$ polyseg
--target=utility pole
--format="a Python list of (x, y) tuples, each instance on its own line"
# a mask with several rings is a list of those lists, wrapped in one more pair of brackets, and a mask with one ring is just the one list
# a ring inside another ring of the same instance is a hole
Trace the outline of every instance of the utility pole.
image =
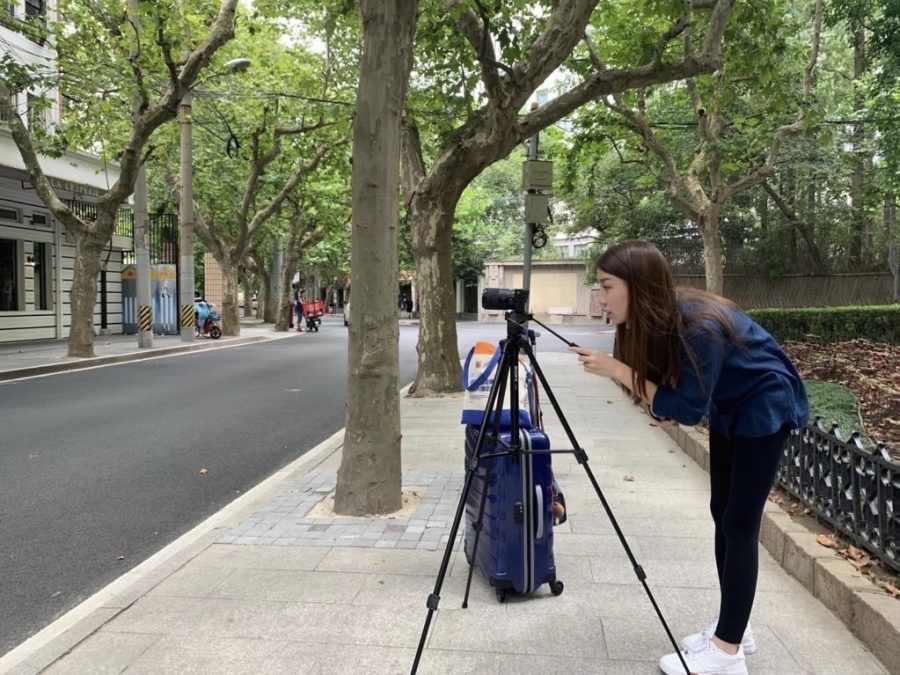
[(138, 348), (153, 348), (153, 316), (151, 298), (149, 240), (147, 224), (148, 219), (147, 206), (147, 186), (145, 165), (142, 161), (139, 167), (134, 192), (134, 245), (137, 275), (138, 333)]
[[(179, 258), (179, 289), (181, 317), (181, 342), (190, 342), (194, 341), (194, 303), (195, 279), (193, 259), (193, 182), (192, 159), (192, 97), (191, 90), (197, 91), (198, 95), (204, 93), (196, 87), (201, 83), (196, 81), (191, 89), (184, 94), (179, 106), (179, 115), (181, 127), (180, 148), (181, 203), (179, 211), (180, 223)], [(225, 63), (225, 71), (212, 74), (202, 82), (231, 73), (240, 73), (246, 71), (252, 63), (247, 58), (236, 58)]]
[[(527, 158), (523, 165), (523, 189), (525, 193), (525, 235), (523, 245), (523, 289), (530, 290), (532, 261), (532, 252), (534, 248), (542, 248), (547, 242), (547, 236), (543, 228), (549, 221), (549, 200), (553, 184), (553, 161), (538, 160), (539, 144), (539, 133), (526, 140)], [(537, 106), (533, 103), (532, 110)]]
[[(134, 189), (133, 236), (137, 276), (137, 300), (138, 348), (153, 348), (153, 318), (150, 287), (150, 272), (149, 241), (147, 225), (148, 216), (147, 207), (147, 187), (145, 163), (141, 162), (139, 166)], [(140, 12), (138, 0), (128, 0), (127, 11), (135, 33), (135, 39), (131, 47), (131, 56), (136, 59), (139, 57), (138, 46), (140, 42)], [(140, 101), (137, 93), (135, 103), (135, 120), (137, 108)]]
[(194, 338), (194, 296), (195, 286), (193, 260), (193, 198), (191, 93), (187, 92), (182, 99), (179, 108), (181, 127), (180, 149), (181, 201), (179, 213), (180, 225), (179, 264), (179, 286), (181, 321), (181, 342), (192, 342)]

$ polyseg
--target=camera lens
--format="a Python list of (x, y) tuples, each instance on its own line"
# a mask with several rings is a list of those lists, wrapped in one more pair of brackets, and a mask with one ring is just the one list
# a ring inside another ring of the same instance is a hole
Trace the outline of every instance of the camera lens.
[(525, 309), (528, 299), (528, 291), (521, 289), (488, 288), (483, 290), (482, 297), (482, 308), (489, 310), (499, 310), (504, 311), (508, 310), (521, 313), (525, 313)]

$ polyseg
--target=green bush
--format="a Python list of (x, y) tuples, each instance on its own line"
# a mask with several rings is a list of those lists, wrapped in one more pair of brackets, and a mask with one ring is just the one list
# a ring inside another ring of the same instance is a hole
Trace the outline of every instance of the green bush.
[(861, 338), (876, 342), (900, 344), (900, 305), (887, 305), (883, 306), (856, 306), (788, 309), (763, 309), (751, 310), (747, 313), (779, 341), (800, 340), (809, 335), (815, 335), (824, 343), (843, 342)]
[(863, 432), (861, 438), (868, 449), (874, 447), (874, 443), (865, 433), (859, 401), (853, 392), (842, 386), (829, 382), (824, 382), (813, 380), (804, 380), (809, 402), (811, 415), (822, 417), (822, 422), (827, 430), (832, 423), (837, 423), (844, 438), (849, 439), (851, 432), (857, 431)]

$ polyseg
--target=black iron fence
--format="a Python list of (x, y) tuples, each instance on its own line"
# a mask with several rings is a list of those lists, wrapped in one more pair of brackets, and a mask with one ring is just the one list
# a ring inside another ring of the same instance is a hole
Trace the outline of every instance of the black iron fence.
[[(179, 264), (179, 227), (177, 214), (165, 213), (150, 213), (147, 219), (147, 225), (148, 245), (151, 264)], [(128, 264), (135, 264), (134, 249), (124, 252), (123, 263)]]
[(830, 523), (857, 546), (876, 556), (896, 571), (900, 572), (900, 466), (883, 443), (878, 443), (874, 451), (866, 450), (856, 432), (848, 439), (843, 438), (837, 424), (826, 430), (819, 417), (804, 429), (793, 432), (786, 446), (779, 476), (780, 483), (785, 489), (819, 516)]
[(179, 264), (179, 230), (178, 215), (173, 213), (152, 213), (148, 215), (147, 223), (149, 239), (149, 247), (151, 264)]
[[(97, 206), (96, 204), (79, 200), (65, 200), (66, 205), (74, 215), (85, 221), (92, 222), (97, 219)], [(128, 209), (119, 209), (117, 213), (114, 235), (131, 238), (133, 238), (133, 212)]]

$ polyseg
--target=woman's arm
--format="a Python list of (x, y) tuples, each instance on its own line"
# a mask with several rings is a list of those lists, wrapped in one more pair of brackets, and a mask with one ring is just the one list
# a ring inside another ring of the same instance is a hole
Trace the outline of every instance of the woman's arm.
[(580, 347), (570, 347), (571, 351), (579, 354), (579, 361), (583, 364), (586, 371), (612, 379), (636, 395), (646, 404), (651, 404), (658, 388), (656, 384), (649, 380), (645, 380), (645, 395), (634, 389), (634, 374), (632, 368), (608, 354), (601, 351)]

